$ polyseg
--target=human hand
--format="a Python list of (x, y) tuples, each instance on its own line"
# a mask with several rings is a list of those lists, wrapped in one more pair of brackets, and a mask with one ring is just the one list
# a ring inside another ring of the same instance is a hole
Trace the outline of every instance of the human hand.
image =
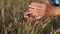
[[(43, 4), (32, 2), (30, 6), (29, 4), (30, 9), (29, 7), (29, 12), (27, 12), (24, 14), (24, 18), (26, 18), (31, 21), (38, 20), (36, 19), (41, 19), (45, 14), (46, 5), (44, 4)], [(32, 17), (33, 16), (35, 17)]]
[[(41, 17), (45, 16), (46, 12), (46, 8), (48, 7), (49, 10), (50, 6), (50, 5), (48, 0), (45, 0), (45, 3), (44, 4), (33, 2), (32, 2), (30, 6), (29, 4), (30, 9), (29, 7), (29, 12), (24, 13), (24, 18), (26, 18), (31, 21), (37, 20), (43, 18)], [(47, 5), (48, 5), (49, 6), (47, 6)]]

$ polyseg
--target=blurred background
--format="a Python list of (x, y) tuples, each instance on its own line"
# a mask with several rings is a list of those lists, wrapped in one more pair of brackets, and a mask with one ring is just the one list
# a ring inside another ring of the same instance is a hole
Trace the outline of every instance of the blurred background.
[(0, 34), (60, 34), (60, 16), (44, 16), (43, 18), (36, 21), (31, 22), (26, 19), (23, 17), (24, 15), (23, 16), (24, 12), (27, 12), (29, 7), (28, 6), (31, 2), (35, 2), (44, 3), (43, 1), (45, 0), (0, 0)]

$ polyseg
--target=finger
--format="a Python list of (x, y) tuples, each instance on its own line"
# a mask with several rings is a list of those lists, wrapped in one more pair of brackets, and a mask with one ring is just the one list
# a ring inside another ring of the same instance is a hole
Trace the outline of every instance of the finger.
[(25, 12), (24, 15), (31, 14), (33, 14), (33, 12), (28, 11), (30, 12)]
[(46, 12), (45, 11), (44, 7), (43, 9), (29, 9), (29, 11), (36, 13)]
[(32, 6), (34, 5), (29, 5), (30, 8), (35, 9), (42, 9), (42, 7)]
[(36, 18), (36, 19), (40, 19), (44, 16), (39, 16), (37, 17)]
[(30, 12), (33, 12), (33, 15), (37, 15), (43, 13), (41, 12), (45, 13), (43, 12), (45, 11), (41, 10), (29, 9)]
[(25, 19), (26, 18), (31, 17), (32, 13), (33, 14), (35, 13), (30, 11), (24, 14)]
[(30, 8), (35, 9), (44, 9), (48, 6), (44, 6), (38, 7), (38, 4), (37, 6), (31, 5), (29, 5)]
[(32, 2), (31, 5), (38, 6), (38, 7), (45, 6), (45, 4), (36, 3)]
[(29, 11), (34, 12), (38, 11), (36, 10), (38, 9), (29, 9)]
[(34, 18), (25, 16), (25, 18), (31, 21), (37, 20), (35, 19)]
[(29, 17), (24, 15), (24, 18), (29, 18)]
[(24, 18), (28, 18), (27, 19), (31, 18), (31, 16), (27, 14), (28, 15), (24, 15)]
[(45, 10), (41, 9), (43, 10), (39, 10), (29, 9), (30, 12), (33, 12), (32, 16), (33, 15), (44, 15), (45, 14)]

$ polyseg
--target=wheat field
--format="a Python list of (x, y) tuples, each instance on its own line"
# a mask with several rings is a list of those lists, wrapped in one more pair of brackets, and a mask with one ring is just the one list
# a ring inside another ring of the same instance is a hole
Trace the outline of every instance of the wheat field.
[(40, 2), (41, 4), (42, 0), (0, 0), (0, 34), (60, 34), (60, 16), (44, 16), (43, 18), (33, 22), (28, 21), (28, 20), (23, 17), (24, 15), (23, 16), (24, 12), (27, 12), (29, 7), (27, 6), (32, 2)]

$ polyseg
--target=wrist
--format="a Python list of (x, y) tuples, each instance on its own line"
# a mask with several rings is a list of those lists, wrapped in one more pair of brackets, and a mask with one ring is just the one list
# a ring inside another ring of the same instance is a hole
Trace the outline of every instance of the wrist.
[(55, 9), (53, 7), (49, 9), (47, 9), (46, 14), (46, 16), (55, 16)]
[(60, 15), (60, 7), (59, 6), (54, 8), (55, 10), (55, 14), (56, 16)]
[(53, 7), (48, 11), (47, 10), (46, 15), (49, 16), (59, 16), (60, 14), (60, 7)]

